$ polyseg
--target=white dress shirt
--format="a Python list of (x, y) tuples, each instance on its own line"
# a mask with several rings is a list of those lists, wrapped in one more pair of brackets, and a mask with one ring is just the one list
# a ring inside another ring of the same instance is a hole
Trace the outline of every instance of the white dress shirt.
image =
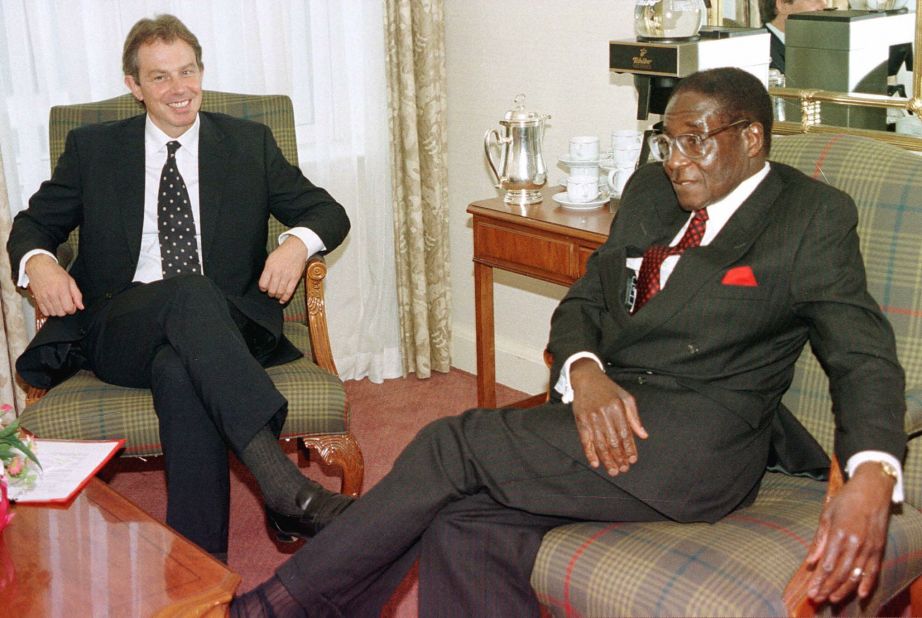
[[(700, 245), (705, 247), (714, 239), (730, 218), (768, 174), (771, 166), (767, 162), (762, 169), (742, 182), (724, 198), (707, 207), (708, 219)], [(868, 461), (882, 461), (890, 464), (898, 471), (898, 478), (893, 490), (892, 501), (896, 503), (902, 502), (904, 498), (903, 492), (902, 469), (899, 461), (888, 453), (877, 451), (862, 451), (851, 456), (846, 464), (846, 473), (851, 475), (858, 466)], [(599, 357), (590, 352), (578, 352), (567, 359), (562, 367), (559, 378), (554, 388), (562, 397), (562, 403), (572, 403), (574, 395), (570, 379), (570, 368), (574, 362), (583, 358), (592, 358), (604, 373), (605, 367)], [(681, 258), (680, 254), (669, 256), (665, 259), (660, 270), (660, 280), (662, 290)], [(687, 221), (669, 244), (674, 247), (682, 238), (695, 213), (690, 213)], [(635, 282), (643, 257), (627, 258), (627, 267), (635, 272)]]

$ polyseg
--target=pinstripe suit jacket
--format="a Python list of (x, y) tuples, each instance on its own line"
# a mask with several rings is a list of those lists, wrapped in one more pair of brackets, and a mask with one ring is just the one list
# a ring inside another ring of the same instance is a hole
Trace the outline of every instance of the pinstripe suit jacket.
[[(782, 164), (772, 163), (770, 172), (709, 245), (686, 250), (664, 289), (632, 317), (625, 306), (626, 258), (653, 244), (669, 244), (689, 215), (681, 209), (661, 165), (642, 167), (630, 180), (607, 242), (591, 256), (585, 276), (574, 284), (553, 316), (549, 348), (555, 359), (552, 385), (564, 360), (578, 351), (591, 351), (605, 362), (608, 375), (634, 395), (650, 439), (638, 442), (639, 462), (628, 472), (612, 481), (676, 519), (716, 519), (752, 496), (765, 469), (773, 442), (783, 461), (814, 460), (815, 443), (779, 401), (791, 382), (795, 361), (808, 341), (829, 375), (837, 422), (836, 451), (842, 462), (859, 450), (876, 449), (903, 457), (904, 376), (897, 359), (892, 329), (867, 291), (856, 230), (857, 210), (849, 196)], [(752, 270), (756, 285), (734, 285), (726, 272), (743, 267)]]

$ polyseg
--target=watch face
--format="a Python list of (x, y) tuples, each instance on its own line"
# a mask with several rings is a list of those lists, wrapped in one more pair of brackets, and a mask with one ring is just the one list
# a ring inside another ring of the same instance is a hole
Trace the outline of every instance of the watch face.
[(884, 474), (896, 480), (898, 476), (897, 470), (890, 464), (886, 462), (880, 462), (881, 467)]

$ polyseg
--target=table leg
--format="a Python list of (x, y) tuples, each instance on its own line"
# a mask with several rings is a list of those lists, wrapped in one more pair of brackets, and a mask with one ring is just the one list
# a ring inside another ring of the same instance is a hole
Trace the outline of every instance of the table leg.
[(495, 345), (494, 319), (493, 280), (493, 267), (475, 261), (474, 268), (476, 336), (477, 376), (477, 397), (478, 407), (496, 407)]

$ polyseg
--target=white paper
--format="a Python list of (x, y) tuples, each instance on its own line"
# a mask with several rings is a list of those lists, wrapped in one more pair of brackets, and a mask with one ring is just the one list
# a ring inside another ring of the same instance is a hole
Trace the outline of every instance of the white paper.
[(38, 478), (29, 489), (9, 484), (8, 493), (10, 499), (20, 502), (42, 502), (67, 500), (109, 458), (120, 445), (121, 441), (61, 441), (36, 439), (32, 449), (41, 465)]

